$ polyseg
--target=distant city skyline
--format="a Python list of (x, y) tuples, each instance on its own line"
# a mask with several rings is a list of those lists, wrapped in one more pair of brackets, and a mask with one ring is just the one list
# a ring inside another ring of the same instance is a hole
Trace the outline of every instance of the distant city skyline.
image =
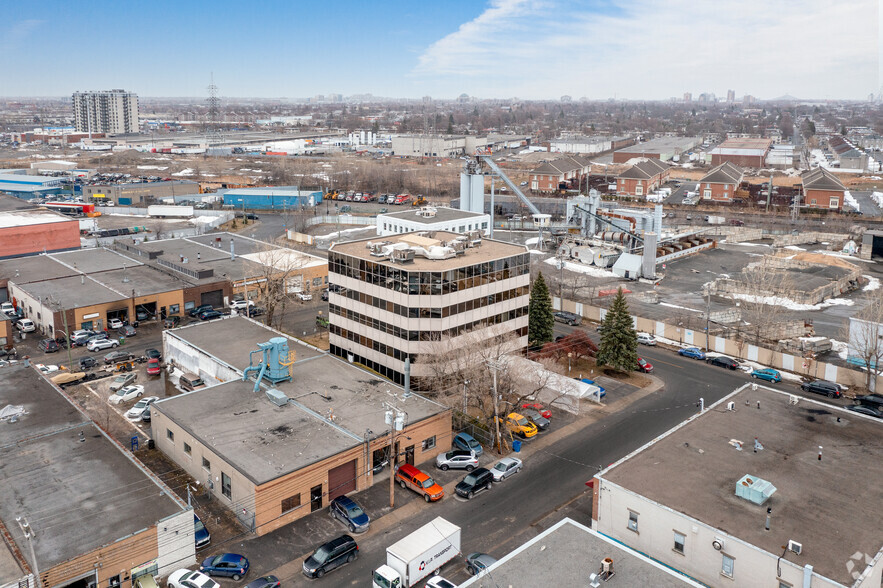
[(360, 2), (302, 3), (280, 2), (243, 3), (230, 1), (136, 4), (50, 1), (8, 6), (0, 32), (0, 63), (4, 72), (3, 96), (66, 97), (76, 91), (125, 89), (144, 97), (206, 97), (212, 71), (222, 98), (304, 99), (319, 94), (372, 94), (379, 97), (453, 99), (463, 93), (480, 98), (557, 100), (564, 95), (593, 99), (659, 100), (706, 93), (724, 97), (732, 89), (737, 100), (747, 93), (765, 100), (788, 94), (803, 99), (864, 99), (881, 88), (880, 12), (876, 0), (833, 3), (821, 0), (726, 0), (710, 3), (643, 0), (494, 0), (487, 2), (414, 3), (396, 0), (378, 5)]

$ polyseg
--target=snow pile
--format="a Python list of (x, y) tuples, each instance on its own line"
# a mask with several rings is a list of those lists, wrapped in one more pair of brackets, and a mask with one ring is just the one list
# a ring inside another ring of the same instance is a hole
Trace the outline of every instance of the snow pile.
[(702, 311), (695, 309), (690, 308), (676, 305), (669, 303), (662, 302), (661, 301), (660, 306), (664, 306), (677, 309), (686, 310), (692, 312), (701, 313)]
[(175, 176), (190, 176), (195, 174), (194, 170), (190, 168), (185, 169), (170, 175)]
[(883, 193), (877, 191), (873, 191), (870, 196), (879, 207), (883, 207)]
[(139, 165), (136, 169), (143, 170), (160, 170), (160, 171), (168, 169), (168, 167), (167, 166), (145, 165)]
[(837, 353), (840, 358), (846, 360), (848, 357), (848, 343), (835, 340), (831, 338), (832, 350)]
[(833, 298), (814, 305), (799, 303), (788, 298), (772, 296), (759, 296), (747, 294), (732, 294), (732, 296), (750, 303), (758, 303), (773, 306), (780, 306), (790, 310), (801, 311), (820, 310), (832, 306), (851, 306), (855, 303), (850, 299)]
[[(611, 271), (595, 266), (589, 266), (578, 263), (568, 262), (564, 262), (564, 269), (575, 272), (589, 275), (595, 277), (603, 277), (618, 278), (618, 276)], [(551, 257), (543, 262), (558, 268), (558, 259), (554, 257)]]
[(849, 190), (845, 190), (844, 193), (844, 203), (852, 207), (855, 211), (860, 212), (860, 206)]
[(539, 241), (539, 237), (535, 237), (528, 239), (525, 241), (525, 245), (536, 245)]
[(806, 251), (806, 249), (796, 246), (790, 245), (792, 246), (786, 246), (783, 248), (787, 250), (802, 251)]
[(861, 289), (864, 291), (873, 291), (877, 290), (881, 287), (881, 283), (880, 279), (867, 275), (864, 276), (870, 282)]

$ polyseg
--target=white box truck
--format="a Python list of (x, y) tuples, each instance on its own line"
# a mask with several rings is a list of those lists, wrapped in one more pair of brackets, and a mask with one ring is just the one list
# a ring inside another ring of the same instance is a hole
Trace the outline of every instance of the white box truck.
[(164, 205), (149, 205), (147, 211), (150, 217), (164, 218), (168, 217), (177, 218), (190, 218), (194, 216), (194, 207), (192, 206)]
[(387, 548), (387, 563), (373, 572), (373, 588), (410, 588), (431, 575), (445, 564), (459, 555), (461, 531), (459, 527), (440, 517), (437, 518)]

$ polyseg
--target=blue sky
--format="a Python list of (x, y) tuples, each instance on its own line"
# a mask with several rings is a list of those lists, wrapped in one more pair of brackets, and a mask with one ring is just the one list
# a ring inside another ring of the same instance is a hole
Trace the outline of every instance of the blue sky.
[(243, 1), (114, 2), (91, 0), (41, 2), (37, 0), (6, 5), (0, 27), (1, 96), (59, 96), (78, 90), (124, 88), (145, 96), (205, 96), (211, 71), (222, 96), (291, 98), (333, 93), (351, 94), (369, 92), (379, 96), (451, 98), (463, 93), (488, 98), (557, 98), (566, 93), (572, 97), (654, 99), (708, 91), (724, 96), (728, 88), (767, 99), (784, 94), (820, 98), (863, 98), (880, 89), (880, 14), (877, 0), (834, 3), (827, 0), (665, 0), (473, 0), (357, 2)]

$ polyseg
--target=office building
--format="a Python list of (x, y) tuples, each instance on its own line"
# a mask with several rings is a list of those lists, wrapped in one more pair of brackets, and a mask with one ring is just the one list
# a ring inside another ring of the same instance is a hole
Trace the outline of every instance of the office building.
[(78, 132), (87, 132), (115, 134), (135, 133), (139, 131), (138, 112), (138, 99), (136, 94), (122, 90), (116, 89), (108, 91), (75, 92), (72, 96), (75, 127)]
[(433, 342), (449, 337), (454, 344), (469, 331), (490, 338), (508, 333), (516, 337), (513, 346), (526, 347), (527, 339), (529, 283), (529, 257), (526, 246), (480, 238), (477, 232), (467, 235), (445, 232), (389, 235), (381, 241), (365, 239), (335, 244), (329, 253), (329, 280), (332, 284), (329, 303), (329, 340), (331, 353), (362, 364), (397, 383), (404, 382), (405, 360), (409, 358), (414, 382), (419, 388), (419, 378), (432, 375), (426, 361), (421, 362), (421, 354), (432, 354)]

